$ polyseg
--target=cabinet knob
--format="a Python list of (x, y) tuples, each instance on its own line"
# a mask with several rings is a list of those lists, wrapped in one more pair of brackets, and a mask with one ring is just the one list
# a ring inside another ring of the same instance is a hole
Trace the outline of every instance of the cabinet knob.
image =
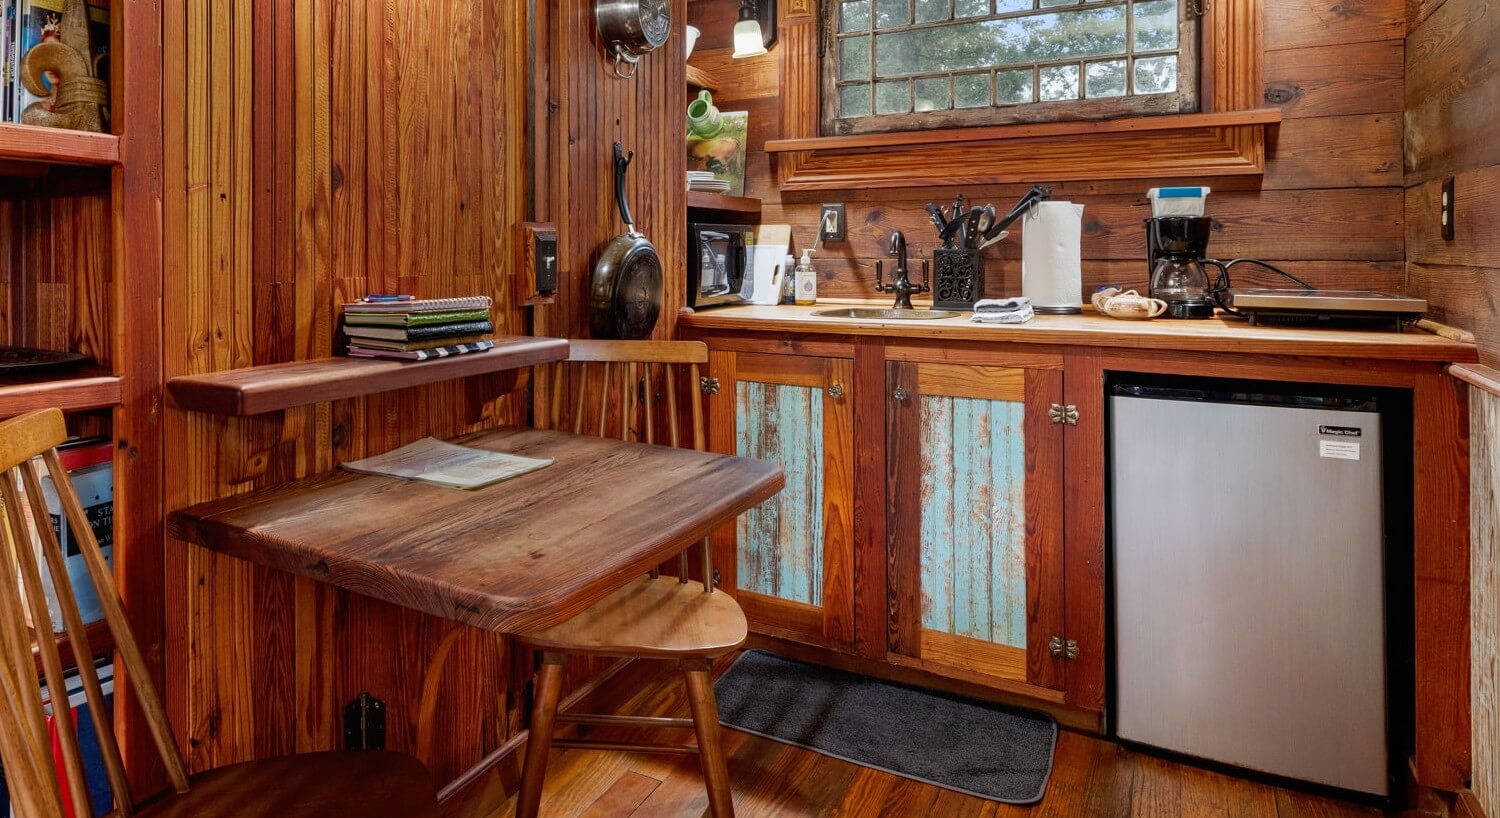
[(836, 399), (840, 398), (844, 395), (844, 390), (841, 384), (834, 383), (827, 390), (829, 396)]
[(896, 387), (892, 392), (892, 398), (897, 401), (905, 401), (909, 396), (907, 391), (901, 387)]

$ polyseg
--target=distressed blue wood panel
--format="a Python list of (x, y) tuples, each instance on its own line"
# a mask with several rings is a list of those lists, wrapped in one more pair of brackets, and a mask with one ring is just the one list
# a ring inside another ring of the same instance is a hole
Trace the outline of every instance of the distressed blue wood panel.
[(824, 456), (823, 392), (815, 388), (741, 381), (736, 388), (736, 449), (738, 455), (780, 463), (785, 474), (786, 486), (777, 496), (741, 516), (738, 523), (737, 585), (744, 590), (813, 605), (822, 605)]
[(1024, 649), (1026, 645), (1025, 487), (1024, 404), (1017, 402), (924, 395), (921, 406), (922, 494), (921, 546), (924, 628)]

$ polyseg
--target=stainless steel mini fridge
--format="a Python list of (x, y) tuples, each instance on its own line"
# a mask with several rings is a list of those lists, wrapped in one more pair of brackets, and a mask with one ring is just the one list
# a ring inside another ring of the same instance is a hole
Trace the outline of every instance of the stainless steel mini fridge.
[(1120, 738), (1206, 760), (1364, 793), (1389, 795), (1390, 763), (1388, 652), (1381, 407), (1374, 397), (1264, 392), (1265, 386), (1202, 388), (1187, 380), (1166, 385), (1119, 380), (1110, 386), (1110, 431), (1112, 623), (1114, 636), (1113, 723)]

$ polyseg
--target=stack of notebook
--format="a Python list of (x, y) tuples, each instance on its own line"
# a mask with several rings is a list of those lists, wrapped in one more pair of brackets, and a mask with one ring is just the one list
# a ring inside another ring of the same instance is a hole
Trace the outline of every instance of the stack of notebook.
[(344, 333), (349, 338), (349, 356), (422, 360), (490, 350), (495, 345), (486, 336), (495, 330), (490, 315), (491, 299), (486, 296), (438, 299), (415, 299), (406, 296), (380, 297), (372, 296), (344, 307)]

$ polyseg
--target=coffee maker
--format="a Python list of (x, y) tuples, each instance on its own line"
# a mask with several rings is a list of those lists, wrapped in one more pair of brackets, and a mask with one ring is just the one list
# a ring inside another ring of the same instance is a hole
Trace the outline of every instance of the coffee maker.
[(1225, 268), (1220, 262), (1206, 258), (1212, 219), (1204, 216), (1165, 216), (1146, 220), (1150, 296), (1164, 301), (1167, 305), (1166, 317), (1189, 319), (1213, 318), (1215, 314), (1216, 282), (1210, 280), (1206, 267)]

